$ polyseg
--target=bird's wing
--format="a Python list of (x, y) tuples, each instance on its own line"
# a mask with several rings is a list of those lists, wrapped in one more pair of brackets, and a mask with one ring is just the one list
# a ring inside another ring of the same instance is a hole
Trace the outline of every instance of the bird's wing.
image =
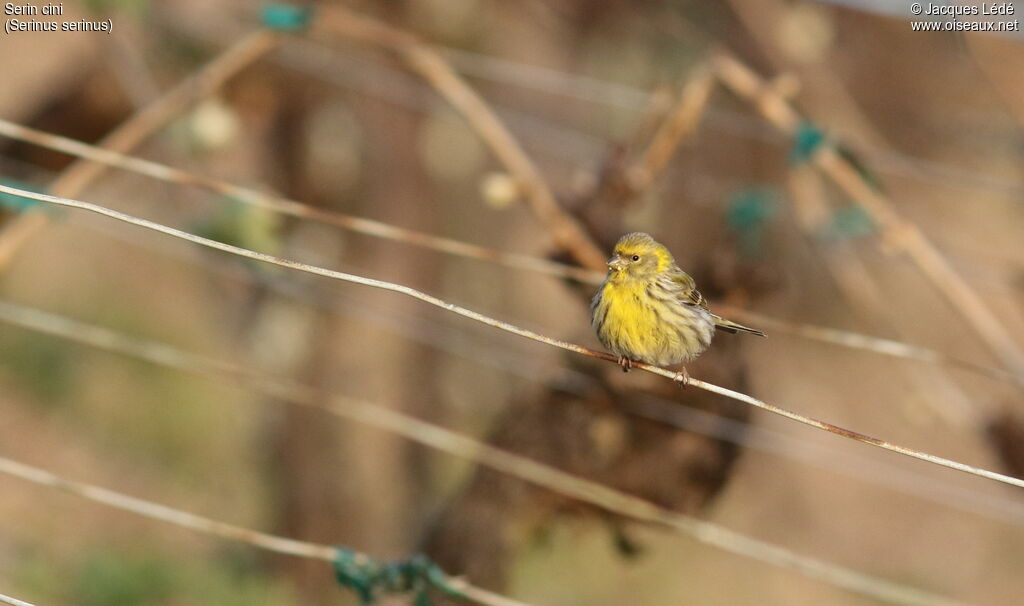
[(696, 306), (707, 310), (708, 306), (706, 300), (696, 288), (695, 281), (687, 274), (681, 270), (672, 272), (671, 279), (677, 289), (681, 303), (688, 305)]

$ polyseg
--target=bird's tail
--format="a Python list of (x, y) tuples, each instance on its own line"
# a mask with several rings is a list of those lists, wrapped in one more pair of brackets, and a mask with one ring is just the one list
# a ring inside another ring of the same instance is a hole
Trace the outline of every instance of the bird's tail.
[(761, 331), (747, 327), (715, 315), (714, 319), (716, 328), (723, 331), (735, 334), (739, 332), (744, 332), (753, 334), (762, 337), (766, 337), (765, 333)]

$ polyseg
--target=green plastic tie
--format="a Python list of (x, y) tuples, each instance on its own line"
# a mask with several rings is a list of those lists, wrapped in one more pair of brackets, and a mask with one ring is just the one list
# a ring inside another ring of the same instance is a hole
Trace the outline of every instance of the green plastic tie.
[(389, 563), (382, 563), (359, 553), (343, 548), (336, 548), (337, 555), (333, 563), (336, 578), (340, 584), (354, 591), (363, 606), (374, 604), (381, 595), (394, 594), (413, 594), (415, 606), (431, 606), (427, 589), (432, 587), (452, 597), (465, 598), (462, 593), (450, 586), (448, 577), (434, 562), (424, 555), (418, 554), (405, 559)]
[(807, 162), (827, 139), (825, 133), (813, 123), (805, 121), (798, 126), (794, 138), (794, 144), (790, 154), (790, 161), (795, 164), (799, 164)]
[(740, 232), (758, 229), (767, 221), (775, 215), (777, 208), (777, 195), (772, 189), (765, 187), (752, 187), (736, 193), (730, 198), (727, 213), (727, 222), (733, 230)]
[(765, 187), (751, 187), (735, 194), (730, 198), (727, 210), (726, 221), (729, 227), (738, 235), (742, 252), (749, 257), (757, 256), (760, 252), (764, 225), (776, 215), (778, 204), (778, 196), (772, 189)]
[(264, 5), (262, 13), (262, 22), (268, 28), (280, 31), (291, 32), (299, 31), (306, 28), (312, 20), (313, 14), (312, 6), (303, 6), (287, 3), (273, 2)]

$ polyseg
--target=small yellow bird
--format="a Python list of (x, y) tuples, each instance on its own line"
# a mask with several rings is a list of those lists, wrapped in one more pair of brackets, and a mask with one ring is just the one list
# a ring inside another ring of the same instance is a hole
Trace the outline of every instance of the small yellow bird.
[[(764, 337), (764, 333), (719, 317), (710, 311), (704, 298), (697, 290), (693, 279), (678, 267), (669, 250), (646, 233), (635, 232), (623, 236), (616, 244), (613, 255), (608, 263), (609, 273), (591, 302), (592, 324), (601, 343), (617, 356), (624, 371), (628, 371), (632, 361), (663, 366), (692, 361), (709, 347), (715, 328), (732, 333), (745, 332)], [(683, 376), (688, 378), (684, 367)]]

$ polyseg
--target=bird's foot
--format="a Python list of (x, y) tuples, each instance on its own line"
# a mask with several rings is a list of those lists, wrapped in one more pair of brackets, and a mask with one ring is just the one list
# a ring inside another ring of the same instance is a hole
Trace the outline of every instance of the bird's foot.
[(618, 361), (618, 363), (622, 368), (623, 372), (628, 372), (632, 366), (632, 361), (625, 356), (621, 356)]
[(689, 385), (690, 377), (685, 367), (683, 367), (681, 371), (677, 373), (674, 379), (680, 386), (681, 388), (685, 388)]

